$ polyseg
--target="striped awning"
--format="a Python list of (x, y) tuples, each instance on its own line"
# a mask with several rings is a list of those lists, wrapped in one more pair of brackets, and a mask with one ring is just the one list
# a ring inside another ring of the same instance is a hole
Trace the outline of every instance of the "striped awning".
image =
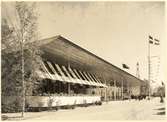
[(61, 66), (55, 63), (55, 64), (52, 63), (48, 61), (44, 61), (43, 63), (42, 61), (42, 71), (38, 70), (37, 72), (39, 76), (40, 77), (44, 79), (46, 78), (48, 79), (52, 79), (54, 81), (59, 81), (71, 83), (78, 84), (88, 85), (92, 86), (103, 87), (107, 87), (106, 85), (101, 83), (96, 77), (95, 75), (89, 73), (84, 71), (84, 72), (79, 70), (73, 69), (70, 67)]

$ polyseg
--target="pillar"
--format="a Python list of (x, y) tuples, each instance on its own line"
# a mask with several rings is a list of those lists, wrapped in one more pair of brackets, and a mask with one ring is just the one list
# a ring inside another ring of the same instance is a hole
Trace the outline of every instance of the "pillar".
[[(105, 87), (105, 98), (104, 98), (106, 102), (107, 100), (107, 87)], [(105, 86), (106, 84), (106, 79), (105, 81)]]
[(124, 83), (123, 85), (123, 79), (122, 82), (122, 87), (121, 91), (122, 101), (123, 99), (123, 89), (124, 91), (123, 87)]
[(116, 80), (114, 80), (114, 100), (116, 100)]
[(68, 95), (70, 95), (70, 91), (71, 91), (70, 87), (70, 83), (68, 83)]

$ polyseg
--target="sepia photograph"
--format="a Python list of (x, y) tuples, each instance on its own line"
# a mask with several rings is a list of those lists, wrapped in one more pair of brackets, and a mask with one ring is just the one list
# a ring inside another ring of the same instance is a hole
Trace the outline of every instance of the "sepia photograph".
[(1, 121), (75, 121), (128, 120), (166, 120), (166, 98), (165, 89), (167, 81), (167, 68), (167, 50), (165, 13), (166, 1), (71, 1), (2, 1), (1, 4)]

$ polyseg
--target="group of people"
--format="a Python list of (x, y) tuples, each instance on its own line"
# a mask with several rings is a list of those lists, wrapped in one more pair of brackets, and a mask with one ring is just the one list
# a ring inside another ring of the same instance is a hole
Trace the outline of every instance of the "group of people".
[(137, 96), (131, 95), (131, 99), (140, 100), (146, 99), (146, 95), (139, 95)]

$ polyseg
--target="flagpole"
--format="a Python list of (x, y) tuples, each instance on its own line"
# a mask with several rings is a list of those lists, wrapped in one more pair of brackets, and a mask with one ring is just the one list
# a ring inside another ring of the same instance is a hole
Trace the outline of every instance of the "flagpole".
[(150, 76), (150, 39), (149, 37), (148, 44), (148, 74), (149, 88), (149, 98), (148, 99), (150, 100), (151, 93), (151, 89)]
[(124, 83), (123, 85), (124, 79), (122, 77), (122, 91), (121, 89), (122, 93), (122, 101), (123, 99), (123, 90), (125, 89), (123, 87)]

